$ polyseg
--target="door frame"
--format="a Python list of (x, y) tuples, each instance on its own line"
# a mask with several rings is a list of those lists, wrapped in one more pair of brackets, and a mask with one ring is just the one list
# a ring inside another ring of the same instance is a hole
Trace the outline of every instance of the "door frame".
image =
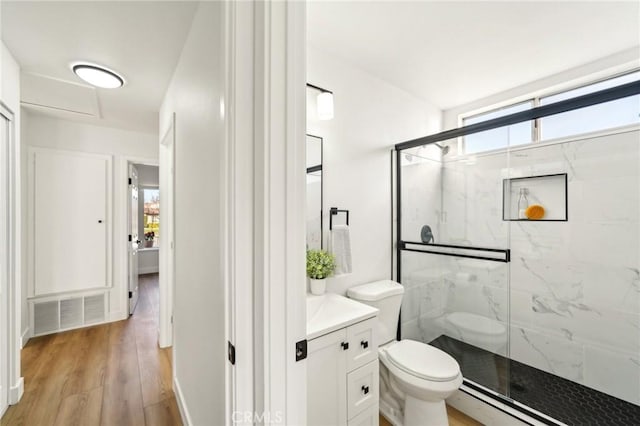
[(122, 267), (121, 279), (123, 284), (121, 288), (120, 300), (122, 301), (122, 306), (127, 308), (121, 310), (127, 314), (123, 319), (129, 318), (129, 299), (128, 295), (129, 289), (129, 265), (128, 234), (131, 217), (130, 210), (130, 197), (128, 181), (129, 177), (129, 165), (133, 164), (153, 166), (159, 166), (159, 161), (155, 158), (150, 158), (130, 156), (122, 156), (120, 160), (120, 171), (119, 182), (116, 183), (120, 194), (119, 196), (121, 201), (119, 205), (123, 206), (121, 214), (125, 215), (125, 220), (122, 220), (122, 227), (120, 230), (120, 236), (113, 239), (121, 250), (120, 260)]
[(235, 346), (235, 366), (228, 363), (227, 409), (233, 416), (239, 413), (253, 413), (253, 420), (230, 418), (236, 424), (307, 424), (306, 360), (296, 361), (296, 342), (306, 341), (305, 224), (306, 182), (305, 136), (306, 132), (306, 8), (305, 2), (283, 2), (270, 0), (262, 2), (228, 2), (226, 29), (227, 45), (227, 97), (224, 108), (227, 134), (225, 167), (227, 248), (226, 270), (227, 328), (229, 342)]
[(160, 273), (159, 286), (159, 309), (160, 313), (158, 342), (161, 348), (173, 346), (173, 325), (172, 320), (174, 301), (175, 258), (174, 253), (175, 248), (174, 223), (175, 152), (176, 134), (175, 129), (176, 115), (173, 111), (168, 128), (160, 135), (159, 146), (160, 151), (159, 168), (159, 180), (161, 215), (164, 210), (164, 218), (162, 222), (163, 234), (169, 236), (160, 246), (159, 257), (159, 269)]
[(21, 327), (22, 313), (22, 276), (21, 261), (22, 245), (21, 190), (21, 152), (17, 137), (17, 122), (15, 113), (4, 103), (0, 100), (0, 114), (8, 119), (9, 123), (8, 159), (9, 165), (6, 171), (8, 180), (8, 195), (7, 217), (9, 233), (6, 241), (8, 257), (8, 328), (9, 334), (8, 338), (7, 357), (9, 369), (8, 386), (8, 392), (9, 406), (18, 403), (24, 391), (24, 380), (21, 376), (21, 360), (20, 355), (22, 343)]

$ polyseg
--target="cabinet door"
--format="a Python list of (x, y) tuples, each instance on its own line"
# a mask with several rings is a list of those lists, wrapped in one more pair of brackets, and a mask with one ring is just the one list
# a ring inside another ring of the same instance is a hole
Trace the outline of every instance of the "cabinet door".
[(349, 373), (347, 379), (348, 385), (348, 418), (352, 419), (367, 409), (373, 406), (378, 407), (379, 389), (379, 363), (377, 359), (356, 370)]
[(378, 344), (375, 332), (375, 327), (377, 318), (373, 318), (353, 325), (347, 328), (347, 338), (349, 342), (349, 349), (347, 352), (348, 359), (347, 364), (348, 371), (354, 370), (378, 358)]
[(309, 341), (308, 346), (307, 371), (308, 382), (307, 403), (308, 426), (325, 426), (330, 425), (341, 426), (347, 424), (347, 359), (342, 343), (347, 343), (346, 329), (342, 329)]
[(355, 417), (349, 420), (348, 426), (379, 426), (379, 416), (378, 405), (373, 405), (366, 409), (361, 413)]

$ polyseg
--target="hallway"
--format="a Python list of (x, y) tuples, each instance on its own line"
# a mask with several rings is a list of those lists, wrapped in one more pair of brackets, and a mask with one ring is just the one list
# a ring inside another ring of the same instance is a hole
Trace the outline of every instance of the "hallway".
[(73, 426), (89, 426), (96, 425), (113, 426), (138, 425), (143, 426), (182, 425), (172, 386), (171, 359), (171, 348), (159, 349), (157, 345), (158, 309), (158, 274), (140, 275), (140, 295), (135, 313), (128, 320), (34, 338), (30, 340), (22, 352), (22, 367), (25, 384), (25, 393), (19, 404), (10, 407), (0, 422), (0, 426)]

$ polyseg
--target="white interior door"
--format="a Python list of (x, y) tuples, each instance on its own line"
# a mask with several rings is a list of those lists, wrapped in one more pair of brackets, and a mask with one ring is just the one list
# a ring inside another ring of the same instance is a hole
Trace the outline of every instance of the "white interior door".
[(160, 154), (160, 196), (162, 223), (162, 237), (160, 247), (160, 262), (159, 295), (160, 308), (159, 317), (159, 347), (168, 347), (173, 345), (173, 337), (174, 283), (175, 279), (174, 266), (175, 253), (174, 240), (174, 185), (175, 117), (173, 113), (169, 128), (161, 139)]
[(9, 258), (8, 247), (8, 209), (9, 205), (8, 198), (9, 194), (8, 187), (8, 177), (9, 163), (8, 159), (9, 133), (9, 121), (0, 113), (0, 417), (5, 412), (8, 406), (8, 390), (10, 385), (9, 372), (9, 343), (8, 338), (10, 330), (9, 327), (9, 306), (8, 299), (9, 271), (8, 262)]
[(138, 221), (139, 207), (138, 200), (139, 196), (138, 177), (138, 173), (136, 168), (133, 164), (129, 164), (129, 191), (130, 195), (129, 200), (129, 208), (130, 212), (129, 223), (129, 241), (128, 245), (129, 249), (129, 309), (130, 316), (134, 312), (138, 298), (138, 251), (140, 240)]

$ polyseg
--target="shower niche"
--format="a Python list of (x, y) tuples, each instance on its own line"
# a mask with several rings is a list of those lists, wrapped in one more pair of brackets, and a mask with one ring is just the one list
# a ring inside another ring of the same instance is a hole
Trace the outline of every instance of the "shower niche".
[(568, 186), (566, 173), (555, 174), (521, 177), (512, 178), (503, 180), (503, 221), (568, 221)]

